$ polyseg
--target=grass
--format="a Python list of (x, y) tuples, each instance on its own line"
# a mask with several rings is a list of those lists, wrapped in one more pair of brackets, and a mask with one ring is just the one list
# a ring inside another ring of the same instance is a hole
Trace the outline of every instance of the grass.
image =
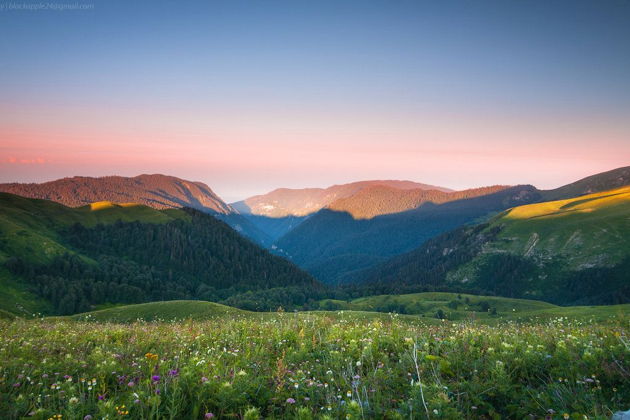
[(506, 251), (525, 256), (538, 255), (544, 256), (553, 255), (563, 256), (575, 268), (587, 265), (610, 265), (618, 262), (630, 253), (630, 186), (614, 190), (563, 200), (540, 203), (516, 207), (495, 218), (491, 224), (500, 224), (505, 227), (496, 241), (488, 247), (487, 252)]
[[(396, 319), (402, 322), (421, 322), (431, 325), (438, 325), (446, 321), (459, 321), (474, 322), (478, 324), (491, 325), (507, 322), (529, 323), (534, 322), (545, 322), (550, 319), (562, 317), (574, 321), (583, 321), (603, 323), (614, 322), (627, 318), (630, 313), (630, 304), (623, 305), (562, 307), (541, 301), (461, 294), (436, 292), (401, 295), (385, 295), (354, 299), (350, 302), (326, 299), (320, 302), (320, 310), (287, 313), (287, 316), (306, 317), (313, 315), (320, 315), (339, 320), (354, 321), (386, 321)], [(211, 302), (192, 300), (179, 300), (127, 305), (117, 305), (80, 314), (64, 317), (57, 317), (53, 319), (100, 322), (129, 323), (140, 321), (149, 321), (174, 322), (188, 320), (202, 321), (228, 316), (248, 317), (254, 319), (269, 319), (275, 317), (276, 313), (247, 311)], [(443, 319), (437, 319), (436, 314), (441, 309), (443, 313)], [(452, 302), (457, 302), (458, 306), (455, 310)], [(496, 308), (496, 314), (492, 314), (492, 308)]]
[(350, 310), (365, 311), (394, 312), (405, 314), (410, 314), (433, 318), (440, 309), (444, 314), (445, 318), (452, 320), (468, 319), (473, 312), (478, 319), (486, 319), (491, 317), (487, 309), (496, 308), (498, 317), (512, 317), (515, 313), (519, 313), (551, 308), (559, 308), (552, 304), (540, 301), (451, 293), (431, 292), (433, 293), (420, 293), (400, 295), (384, 295), (365, 297), (352, 300), (350, 302), (334, 300), (327, 300), (320, 302), (320, 307), (324, 308)]
[(418, 316), (427, 321), (431, 318), (436, 318), (440, 310), (440, 316), (447, 320), (452, 321), (473, 320), (480, 323), (491, 325), (508, 321), (519, 322), (545, 321), (552, 318), (565, 317), (572, 320), (604, 322), (613, 321), (626, 317), (630, 314), (630, 304), (601, 306), (583, 306), (563, 307), (540, 301), (533, 300), (451, 293), (434, 292), (399, 295), (383, 295), (360, 298), (349, 301), (344, 301), (328, 299), (320, 302), (320, 308), (325, 309), (351, 311), (367, 311), (390, 312)]
[[(519, 324), (509, 321), (491, 326), (466, 322), (444, 322), (416, 317), (381, 314), (372, 318), (353, 312), (307, 313), (276, 313), (257, 318), (225, 308), (224, 315), (201, 321), (111, 323), (68, 320), (0, 320), (0, 411), (5, 419), (29, 418), (46, 419), (60, 414), (64, 418), (200, 419), (205, 418), (248, 419), (263, 418), (292, 419), (381, 419), (544, 418), (605, 419), (626, 406), (630, 396), (630, 325), (624, 317), (606, 325), (558, 318), (532, 324)], [(224, 310), (217, 306), (200, 305), (196, 312)], [(173, 305), (190, 307), (190, 302), (180, 302)]]
[(192, 319), (193, 320), (205, 320), (228, 315), (242, 315), (249, 312), (216, 303), (203, 301), (189, 301), (175, 301), (155, 302), (140, 304), (120, 306), (74, 315), (68, 318), (75, 320), (83, 320), (103, 322), (115, 322), (126, 323), (140, 320), (147, 321), (172, 321)]
[(35, 316), (39, 313), (45, 313), (52, 309), (49, 303), (43, 299), (29, 291), (25, 284), (15, 281), (5, 268), (0, 267), (0, 310), (19, 316), (29, 318)]

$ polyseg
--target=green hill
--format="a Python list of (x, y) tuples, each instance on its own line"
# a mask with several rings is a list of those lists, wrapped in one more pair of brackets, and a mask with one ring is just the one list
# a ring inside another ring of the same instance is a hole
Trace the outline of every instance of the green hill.
[(382, 295), (359, 298), (348, 301), (344, 301), (328, 299), (320, 301), (320, 308), (324, 310), (344, 311), (394, 313), (408, 316), (412, 315), (419, 316), (427, 321), (438, 318), (455, 321), (472, 320), (491, 324), (508, 321), (531, 322), (543, 322), (561, 317), (577, 320), (591, 320), (595, 322), (617, 321), (622, 318), (627, 317), (630, 312), (630, 304), (619, 305), (562, 307), (547, 302), (525, 299), (516, 299), (492, 296), (475, 295), (443, 292), (420, 293), (397, 295)]
[(0, 192), (0, 309), (22, 315), (40, 312), (52, 314), (70, 314), (88, 310), (95, 305), (106, 303), (136, 303), (159, 300), (194, 299), (221, 301), (229, 298), (231, 303), (239, 305), (243, 293), (257, 310), (305, 303), (319, 286), (313, 278), (282, 258), (272, 255), (238, 234), (223, 222), (210, 215), (191, 209), (174, 209), (158, 210), (141, 205), (100, 202), (77, 208), (71, 208), (49, 201), (25, 198)]
[[(472, 321), (484, 324), (496, 324), (504, 322), (517, 322), (532, 323), (547, 322), (561, 317), (572, 320), (598, 322), (617, 322), (627, 317), (630, 312), (630, 305), (584, 306), (563, 307), (540, 301), (452, 293), (434, 292), (399, 295), (380, 295), (345, 301), (327, 299), (319, 302), (320, 310), (291, 313), (263, 312), (251, 312), (211, 302), (189, 300), (154, 302), (120, 306), (73, 315), (69, 319), (80, 321), (127, 323), (139, 321), (152, 321), (167, 322), (189, 320), (204, 320), (225, 317), (252, 317), (263, 319), (321, 316), (337, 319), (353, 320), (391, 319), (393, 313), (401, 321), (416, 322), (421, 321), (428, 324), (437, 324), (444, 321)], [(13, 315), (0, 310), (0, 318), (12, 319)]]
[(385, 292), (412, 290), (416, 287), (446, 288), (512, 297), (525, 297), (563, 304), (622, 303), (630, 301), (630, 192), (630, 186), (564, 200), (519, 206), (497, 215), (486, 224), (473, 227), (464, 227), (432, 239), (416, 250), (388, 261), (375, 269), (362, 273), (365, 283), (380, 284)]
[[(453, 320), (468, 319), (473, 312), (479, 318), (485, 319), (491, 317), (490, 312), (494, 312), (503, 317), (517, 313), (536, 311), (555, 308), (560, 308), (555, 305), (549, 303), (531, 300), (462, 294), (443, 292), (427, 292), (420, 293), (397, 295), (381, 295), (358, 298), (350, 301), (328, 300), (320, 301), (321, 309), (390, 312), (395, 312), (401, 314), (419, 315), (431, 318), (440, 317)], [(441, 311), (439, 317), (437, 311)]]
[(140, 320), (149, 321), (169, 321), (191, 319), (199, 320), (208, 319), (215, 317), (244, 315), (253, 313), (235, 308), (211, 302), (204, 301), (184, 300), (173, 301), (154, 302), (139, 304), (127, 305), (115, 307), (73, 315), (70, 319), (79, 320), (87, 320), (103, 322), (119, 322), (123, 323), (132, 322)]

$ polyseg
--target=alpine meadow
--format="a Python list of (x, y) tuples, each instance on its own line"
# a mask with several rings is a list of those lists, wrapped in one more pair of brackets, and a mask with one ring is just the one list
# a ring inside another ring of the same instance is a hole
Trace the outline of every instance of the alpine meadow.
[(455, 420), (630, 420), (630, 33), (629, 1), (403, 1), (359, 0), (306, 2), (237, 0), (171, 2), (82, 0), (73, 3), (24, 1), (0, 3), (0, 203), (0, 418), (10, 420), (380, 419)]

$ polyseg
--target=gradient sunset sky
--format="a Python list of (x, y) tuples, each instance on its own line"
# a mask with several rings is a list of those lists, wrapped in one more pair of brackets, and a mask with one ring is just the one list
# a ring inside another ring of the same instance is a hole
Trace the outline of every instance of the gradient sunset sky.
[(87, 10), (14, 10), (0, 0), (0, 182), (39, 182), (67, 176), (137, 175), (143, 173), (162, 173), (205, 182), (228, 202), (281, 187), (323, 186), (365, 179), (408, 179), (457, 189), (494, 184), (530, 183), (542, 188), (552, 188), (595, 173), (630, 164), (630, 0), (428, 1), (197, 1), (139, 2), (126, 0), (86, 1)]

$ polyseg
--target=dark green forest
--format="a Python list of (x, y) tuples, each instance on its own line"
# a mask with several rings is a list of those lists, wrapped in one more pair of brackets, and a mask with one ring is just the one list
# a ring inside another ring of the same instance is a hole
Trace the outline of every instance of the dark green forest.
[(284, 259), (273, 255), (240, 236), (224, 223), (211, 216), (192, 209), (185, 209), (193, 221), (176, 220), (163, 224), (118, 221), (112, 224), (101, 224), (91, 227), (75, 224), (58, 232), (64, 243), (77, 253), (60, 255), (47, 264), (33, 264), (18, 257), (12, 257), (4, 264), (12, 273), (27, 280), (33, 292), (50, 301), (58, 314), (69, 314), (90, 310), (92, 306), (107, 303), (136, 303), (160, 300), (195, 299), (222, 301), (229, 299), (230, 304), (261, 310), (275, 309), (279, 306), (292, 307), (304, 304), (320, 295), (322, 288), (312, 277)]

